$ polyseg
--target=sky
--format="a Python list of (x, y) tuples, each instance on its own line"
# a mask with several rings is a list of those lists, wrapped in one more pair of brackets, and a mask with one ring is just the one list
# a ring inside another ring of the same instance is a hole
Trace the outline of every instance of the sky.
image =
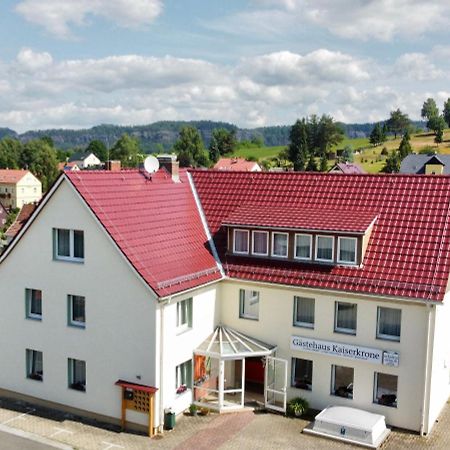
[(313, 114), (330, 114), (338, 121), (363, 123), (386, 119), (393, 109), (399, 108), (413, 119), (419, 119), (421, 106), (428, 97), (433, 97), (440, 108), (450, 95), (450, 0), (277, 0), (0, 0), (0, 127), (8, 127), (20, 132), (32, 129), (65, 128), (86, 128), (100, 124), (142, 125), (161, 120), (219, 120), (250, 128), (262, 126), (292, 124), (298, 118)]

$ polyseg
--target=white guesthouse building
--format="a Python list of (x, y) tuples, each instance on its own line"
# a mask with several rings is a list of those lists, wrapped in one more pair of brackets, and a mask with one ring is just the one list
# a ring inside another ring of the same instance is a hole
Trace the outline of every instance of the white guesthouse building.
[[(450, 394), (450, 365), (449, 232), (450, 177), (442, 177), (223, 172), (207, 171), (177, 172), (174, 162), (171, 170), (162, 169), (151, 176), (135, 170), (63, 173), (0, 260), (0, 329), (2, 333), (0, 387), (4, 395), (18, 396), (114, 421), (121, 418), (121, 393), (116, 381), (155, 387), (152, 421), (153, 428), (162, 427), (166, 407), (180, 413), (193, 402), (223, 411), (240, 409), (248, 399), (263, 398), (269, 408), (283, 411), (288, 398), (304, 396), (316, 410), (331, 404), (356, 407), (384, 415), (388, 424), (428, 434)], [(144, 426), (148, 419), (144, 414), (128, 411), (126, 420)]]

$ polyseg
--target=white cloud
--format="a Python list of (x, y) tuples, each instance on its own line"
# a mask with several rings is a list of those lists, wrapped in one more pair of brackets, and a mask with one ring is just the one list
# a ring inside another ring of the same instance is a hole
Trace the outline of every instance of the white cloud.
[(68, 38), (72, 36), (71, 27), (86, 25), (90, 16), (100, 16), (115, 23), (119, 26), (133, 28), (150, 24), (162, 13), (162, 0), (78, 0), (74, 1), (60, 0), (23, 0), (16, 6), (16, 11), (28, 21), (43, 27), (49, 32), (61, 38)]
[[(2, 97), (0, 104), (0, 126), (8, 126), (19, 131), (38, 128), (67, 127), (87, 127), (100, 123), (131, 124), (144, 124), (159, 120), (190, 120), (199, 119), (222, 120), (249, 127), (265, 125), (293, 123), (296, 118), (313, 113), (327, 113), (340, 120), (361, 122), (385, 119), (392, 109), (399, 107), (417, 119), (423, 101), (435, 92), (436, 100), (442, 102), (448, 91), (444, 78), (435, 78), (441, 69), (436, 69), (434, 55), (408, 54), (401, 56), (392, 67), (384, 67), (371, 60), (361, 59), (345, 53), (322, 49), (303, 54), (285, 51), (264, 54), (239, 60), (235, 65), (218, 65), (199, 59), (178, 58), (171, 56), (159, 57), (132, 55), (119, 55), (102, 58), (57, 60), (46, 52), (23, 48), (11, 63), (0, 62), (0, 90)], [(427, 71), (420, 72), (420, 66), (426, 63)]]
[(395, 36), (417, 37), (429, 31), (434, 31), (447, 28), (450, 17), (450, 2), (440, 0), (429, 0), (425, 2), (421, 0), (283, 0), (252, 0), (259, 10), (253, 11), (254, 14), (266, 9), (274, 11), (286, 11), (285, 21), (290, 24), (294, 16), (298, 23), (311, 23), (327, 29), (334, 34), (346, 38), (365, 40), (372, 38), (383, 41), (391, 41)]

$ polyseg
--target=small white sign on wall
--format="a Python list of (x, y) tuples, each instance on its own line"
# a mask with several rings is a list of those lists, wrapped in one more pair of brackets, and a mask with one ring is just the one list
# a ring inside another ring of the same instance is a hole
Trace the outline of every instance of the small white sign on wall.
[(389, 351), (384, 351), (383, 354), (383, 365), (398, 367), (399, 365), (399, 355), (397, 352)]

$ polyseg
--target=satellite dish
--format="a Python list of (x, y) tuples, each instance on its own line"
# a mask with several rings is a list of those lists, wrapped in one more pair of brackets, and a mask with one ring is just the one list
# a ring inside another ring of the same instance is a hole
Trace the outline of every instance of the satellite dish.
[(153, 173), (157, 171), (159, 168), (159, 162), (157, 158), (153, 156), (148, 156), (144, 161), (144, 167), (145, 171), (149, 173)]

